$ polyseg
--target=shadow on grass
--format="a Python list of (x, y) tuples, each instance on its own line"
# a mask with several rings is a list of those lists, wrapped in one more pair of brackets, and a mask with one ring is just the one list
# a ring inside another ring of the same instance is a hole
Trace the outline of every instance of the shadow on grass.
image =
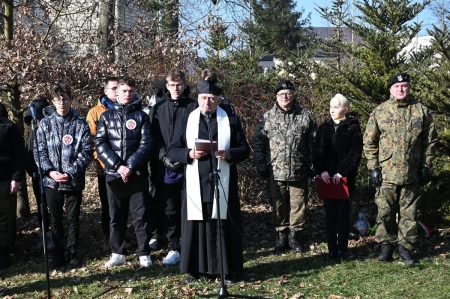
[[(75, 274), (69, 277), (50, 277), (50, 284), (52, 297), (58, 298), (55, 294), (63, 295), (65, 293), (74, 293), (73, 287), (77, 287), (77, 293), (80, 298), (97, 298), (107, 293), (117, 291), (118, 289), (133, 288), (134, 293), (150, 288), (150, 281), (137, 279), (136, 276), (144, 276), (150, 278), (155, 278), (154, 270), (146, 269), (136, 270), (124, 268), (114, 272), (95, 273), (85, 276), (78, 276)], [(47, 289), (47, 281), (44, 279), (32, 281), (20, 286), (10, 287), (1, 291), (6, 295), (18, 295), (33, 292), (42, 293), (46, 293)], [(40, 294), (40, 298), (47, 298)], [(135, 280), (130, 278), (136, 278)]]
[[(254, 207), (242, 210), (242, 235), (244, 246), (244, 256), (245, 266), (242, 280), (249, 281), (276, 279), (286, 275), (305, 277), (317, 274), (325, 268), (335, 264), (328, 261), (325, 234), (324, 214), (322, 205), (319, 201), (313, 205), (309, 203), (304, 230), (301, 235), (301, 241), (304, 250), (304, 254), (287, 253), (281, 256), (273, 255), (271, 246), (275, 246), (275, 239), (276, 235), (269, 206)], [(100, 202), (93, 197), (83, 201), (80, 222), (80, 257), (90, 265), (92, 272), (84, 273), (64, 271), (62, 276), (51, 277), (51, 285), (52, 289), (61, 291), (63, 287), (77, 286), (82, 294), (83, 286), (93, 284), (94, 292), (90, 291), (89, 297), (97, 297), (120, 286), (128, 283), (130, 278), (137, 276), (142, 276), (146, 279), (163, 278), (181, 282), (182, 278), (178, 266), (168, 268), (158, 267), (166, 252), (165, 250), (152, 252), (152, 260), (156, 264), (147, 270), (136, 271), (125, 266), (113, 271), (102, 271), (98, 266), (107, 261), (109, 254), (101, 251), (103, 239), (100, 221)], [(45, 292), (47, 288), (45, 280), (45, 269), (43, 251), (39, 246), (40, 242), (38, 231), (39, 224), (35, 213), (32, 218), (19, 220), (19, 234), (15, 245), (12, 251), (11, 262), (12, 266), (0, 274), (3, 280), (13, 278), (13, 284), (9, 287), (8, 294), (23, 294), (31, 292)], [(442, 238), (438, 236), (429, 240), (421, 240), (419, 258), (425, 258), (433, 257), (449, 252), (449, 238)], [(376, 259), (379, 251), (378, 245), (372, 240), (364, 240), (350, 248), (350, 261), (363, 261), (367, 259)], [(129, 254), (126, 259), (137, 263), (137, 258), (132, 254), (136, 247), (133, 228), (130, 226), (127, 234), (130, 245)], [(134, 286), (138, 290), (150, 287), (144, 283), (138, 283)], [(110, 285), (101, 284), (106, 280), (110, 281)], [(23, 284), (20, 276), (24, 276)], [(49, 258), (53, 257), (50, 251)]]

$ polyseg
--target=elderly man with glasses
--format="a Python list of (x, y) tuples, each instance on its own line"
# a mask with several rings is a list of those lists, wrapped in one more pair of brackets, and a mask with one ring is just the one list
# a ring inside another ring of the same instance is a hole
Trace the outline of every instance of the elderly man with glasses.
[(295, 94), (295, 88), (292, 82), (288, 80), (282, 80), (275, 90), (276, 101), (272, 109), (265, 113), (256, 130), (254, 138), (254, 161), (261, 176), (270, 179), (270, 199), (273, 209), (274, 222), (277, 233), (277, 239), (275, 249), (275, 253), (279, 254), (289, 246), (294, 252), (302, 252), (298, 234), (303, 229), (308, 192), (307, 178), (312, 166), (311, 151), (317, 126), (310, 112), (300, 107)]
[[(57, 268), (65, 265), (64, 252), (66, 248), (69, 259), (69, 265), (73, 267), (80, 267), (80, 262), (77, 252), (79, 241), (79, 221), (82, 192), (85, 187), (85, 172), (91, 160), (92, 150), (92, 143), (87, 122), (82, 118), (71, 108), (72, 100), (72, 93), (69, 86), (57, 84), (53, 89), (53, 103), (56, 109), (53, 113), (41, 120), (37, 133), (38, 142), (34, 149), (34, 155), (36, 162), (39, 156), (43, 173), (47, 204), (51, 214), (51, 227), (54, 244), (54, 256), (51, 266)], [(63, 211), (64, 205), (67, 212), (68, 233), (66, 246), (64, 240)]]

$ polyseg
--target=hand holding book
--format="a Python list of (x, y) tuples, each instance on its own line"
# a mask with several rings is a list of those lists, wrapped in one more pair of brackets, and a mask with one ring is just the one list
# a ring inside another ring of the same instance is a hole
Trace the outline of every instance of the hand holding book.
[[(208, 154), (211, 154), (211, 145), (209, 140), (196, 138), (195, 141), (195, 151), (200, 151), (204, 152)], [(214, 146), (214, 150), (216, 151), (218, 150), (218, 146), (217, 141), (215, 141), (213, 142)]]

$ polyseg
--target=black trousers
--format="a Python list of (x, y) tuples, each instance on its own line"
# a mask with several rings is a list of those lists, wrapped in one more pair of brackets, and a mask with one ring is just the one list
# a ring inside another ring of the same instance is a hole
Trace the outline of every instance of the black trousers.
[(50, 211), (51, 221), (51, 229), (55, 246), (55, 251), (62, 251), (64, 248), (64, 240), (65, 230), (63, 224), (63, 214), (64, 204), (67, 214), (67, 226), (68, 224), (66, 251), (70, 254), (75, 253), (79, 245), (79, 222), (80, 210), (82, 199), (82, 191), (61, 191), (46, 187), (46, 198), (48, 207)]
[(328, 251), (341, 251), (346, 252), (348, 248), (349, 226), (350, 203), (349, 200), (324, 200), (325, 214), (326, 231), (328, 247)]
[[(125, 254), (125, 247), (124, 249), (127, 228), (128, 214), (130, 209), (138, 245), (136, 252), (138, 256), (144, 256), (150, 254), (149, 242), (150, 238), (148, 221), (149, 207), (149, 198), (148, 191), (139, 191), (127, 198), (118, 200), (107, 183), (106, 183), (109, 206), (110, 224), (110, 241), (112, 252), (118, 254)], [(116, 177), (107, 175), (105, 180), (108, 181), (114, 179)]]
[(109, 236), (110, 229), (110, 225), (109, 206), (107, 193), (106, 186), (106, 180), (105, 175), (98, 175), (97, 178), (98, 184), (98, 188), (101, 205), (101, 216), (102, 228), (103, 234)]
[[(50, 224), (49, 219), (48, 206), (42, 213), (41, 208), (41, 197), (40, 182), (39, 177), (32, 177), (32, 186), (33, 190), (36, 200), (38, 209), (38, 213), (39, 227), (42, 228), (42, 215), (44, 215), (46, 224), (45, 231), (49, 231), (48, 230)], [(44, 201), (46, 202), (46, 194), (45, 189), (42, 195)]]
[(149, 224), (150, 228), (151, 238), (157, 239), (161, 242), (164, 235), (165, 218), (164, 214), (165, 214), (163, 201), (162, 198), (162, 189), (161, 185), (157, 185), (156, 189), (155, 196), (150, 198), (150, 203)]
[(169, 251), (174, 250), (180, 252), (180, 245), (179, 243), (181, 235), (181, 193), (183, 181), (175, 184), (163, 184), (163, 201), (165, 213), (165, 225), (166, 235), (168, 242), (168, 247)]

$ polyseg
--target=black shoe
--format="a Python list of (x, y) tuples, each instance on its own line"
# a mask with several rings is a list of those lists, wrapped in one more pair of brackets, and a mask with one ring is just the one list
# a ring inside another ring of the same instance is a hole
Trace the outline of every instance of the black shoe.
[(378, 261), (389, 262), (393, 260), (392, 255), (393, 255), (394, 247), (392, 243), (388, 241), (383, 241), (381, 245), (381, 252), (378, 258)]
[(286, 231), (286, 229), (282, 231), (278, 231), (277, 240), (274, 251), (275, 251), (276, 254), (281, 254), (288, 246), (288, 237)]
[(301, 252), (301, 246), (297, 239), (298, 239), (298, 232), (294, 230), (291, 229), (289, 233), (288, 238), (289, 247), (296, 253)]
[(63, 256), (62, 258), (60, 257), (55, 256), (52, 260), (49, 266), (54, 269), (60, 268), (65, 266), (66, 264), (65, 258)]
[(346, 260), (347, 254), (345, 251), (338, 251), (336, 255), (336, 259), (338, 263), (339, 263)]
[(332, 261), (336, 259), (336, 251), (334, 250), (332, 250), (328, 252), (328, 261)]
[(227, 286), (231, 285), (235, 283), (235, 281), (231, 275), (224, 275), (224, 285), (228, 285)]
[(79, 259), (76, 253), (72, 253), (74, 254), (69, 254), (69, 266), (73, 268), (77, 268), (81, 267), (82, 264)]
[(401, 244), (399, 244), (398, 249), (399, 258), (407, 265), (411, 265), (417, 263), (417, 262), (413, 257), (411, 251), (405, 247)]
[(185, 277), (184, 282), (185, 284), (189, 284), (198, 280), (199, 279), (199, 275), (198, 274), (194, 274), (190, 273)]

